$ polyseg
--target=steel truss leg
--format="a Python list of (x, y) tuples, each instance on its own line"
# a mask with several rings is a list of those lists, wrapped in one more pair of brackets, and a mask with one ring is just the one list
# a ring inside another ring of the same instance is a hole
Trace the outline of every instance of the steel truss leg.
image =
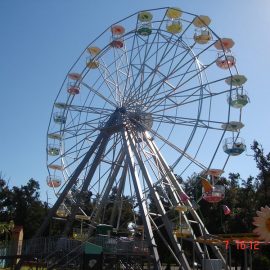
[(160, 199), (159, 195), (153, 186), (153, 182), (151, 179), (150, 175), (141, 158), (136, 148), (135, 143), (134, 137), (130, 134), (127, 136), (132, 150), (135, 156), (141, 170), (144, 178), (145, 179), (151, 195), (154, 200), (156, 206), (161, 217), (167, 233), (174, 249), (179, 260), (177, 260), (179, 264), (180, 268), (181, 266), (183, 270), (190, 270), (189, 264), (186, 258), (184, 253), (182, 253), (181, 247), (179, 243), (177, 243), (177, 240), (173, 234), (173, 229), (169, 220), (166, 214), (166, 212), (162, 203)]
[[(108, 179), (108, 183), (104, 193), (100, 196), (102, 196), (102, 198), (100, 202), (96, 207), (93, 218), (89, 221), (94, 222), (97, 220), (103, 209), (106, 205), (108, 201), (109, 194), (112, 189), (113, 185), (121, 167), (124, 160), (125, 154), (126, 154), (124, 150), (123, 152), (123, 147), (120, 151), (114, 166)], [(90, 228), (89, 234), (91, 234), (91, 230), (92, 231)]]
[(150, 219), (156, 231), (165, 245), (166, 245), (169, 251), (174, 258), (178, 265), (181, 265), (177, 256), (173, 250), (170, 246), (169, 244), (162, 234), (159, 230), (158, 226), (156, 224), (151, 216), (150, 215)]
[(120, 177), (119, 183), (118, 190), (117, 188), (116, 200), (113, 206), (112, 213), (110, 219), (110, 224), (113, 225), (114, 225), (115, 220), (116, 216), (117, 209), (119, 205), (120, 198), (122, 198), (122, 193), (125, 186), (126, 177), (127, 175), (127, 171), (128, 167), (126, 163), (125, 162), (124, 168), (122, 172), (121, 179)]
[[(174, 187), (173, 193), (174, 192), (177, 196), (177, 202), (181, 204), (178, 192), (184, 192), (184, 191), (180, 185), (164, 159), (153, 141), (148, 140), (149, 144), (154, 151), (165, 170), (165, 171), (172, 183)], [(189, 199), (186, 203), (190, 210), (189, 211), (191, 214), (193, 218), (197, 223), (199, 225), (203, 235), (205, 235), (209, 234), (204, 224), (200, 218), (197, 213), (193, 208), (191, 203)], [(226, 266), (226, 261), (221, 252), (219, 248), (216, 246), (211, 245), (211, 247), (216, 257), (216, 258), (221, 259), (224, 266)], [(202, 254), (201, 249), (199, 243), (196, 243), (196, 247), (200, 250), (198, 252)], [(149, 136), (146, 131), (146, 137), (150, 137)], [(184, 216), (186, 220), (186, 216), (184, 215)], [(192, 236), (195, 237), (195, 236), (196, 235)]]
[(66, 224), (63, 234), (65, 237), (71, 231), (74, 220), (78, 210), (81, 204), (85, 192), (88, 188), (91, 182), (93, 176), (98, 166), (99, 165), (106, 148), (109, 138), (108, 134), (104, 134), (103, 139), (96, 154), (88, 173), (86, 177), (82, 187), (78, 195), (77, 194), (77, 199), (76, 204), (72, 206), (71, 214), (70, 215)]
[[(161, 154), (157, 149), (157, 148), (154, 142), (146, 138), (150, 136), (148, 136), (144, 134), (144, 137), (147, 143), (150, 150), (153, 154), (158, 167), (160, 167), (161, 170), (163, 174), (163, 177), (164, 181), (167, 185), (168, 190), (172, 198), (172, 200), (175, 206), (178, 205), (185, 205), (180, 201), (179, 196), (179, 192), (177, 192), (177, 188), (173, 183), (173, 182), (177, 182), (178, 183), (174, 175), (171, 171), (169, 167), (166, 163)], [(200, 244), (197, 242), (195, 242), (196, 238), (196, 236), (192, 229), (192, 237), (195, 243), (196, 250), (196, 252), (200, 258), (204, 257), (204, 253), (201, 248)], [(189, 225), (189, 221), (185, 213), (181, 213), (187, 225), (188, 223)]]
[(151, 253), (153, 254), (155, 262), (154, 263), (154, 269), (157, 270), (161, 270), (162, 268), (158, 252), (156, 243), (154, 237), (148, 212), (146, 202), (146, 198), (144, 198), (140, 182), (136, 168), (132, 151), (128, 137), (128, 133), (123, 128), (122, 133), (123, 141), (127, 156), (127, 161), (132, 179), (133, 181), (135, 191), (139, 206), (140, 211), (143, 221), (147, 240), (150, 246)]

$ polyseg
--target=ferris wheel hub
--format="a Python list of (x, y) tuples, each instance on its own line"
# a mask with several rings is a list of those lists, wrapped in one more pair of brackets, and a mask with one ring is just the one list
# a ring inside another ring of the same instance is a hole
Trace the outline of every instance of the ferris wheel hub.
[(117, 109), (120, 113), (125, 114), (127, 112), (126, 107), (122, 106), (124, 107), (121, 107)]

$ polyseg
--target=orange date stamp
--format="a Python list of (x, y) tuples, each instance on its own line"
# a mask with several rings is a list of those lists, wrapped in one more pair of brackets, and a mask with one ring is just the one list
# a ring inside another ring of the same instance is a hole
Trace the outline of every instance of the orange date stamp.
[[(259, 250), (261, 242), (257, 241), (253, 241), (251, 240), (247, 241), (239, 240), (235, 240), (232, 242), (236, 245), (236, 249), (239, 250), (243, 250), (247, 249), (254, 250)], [(227, 249), (229, 249), (229, 246), (231, 241), (227, 240), (224, 240), (226, 250)]]

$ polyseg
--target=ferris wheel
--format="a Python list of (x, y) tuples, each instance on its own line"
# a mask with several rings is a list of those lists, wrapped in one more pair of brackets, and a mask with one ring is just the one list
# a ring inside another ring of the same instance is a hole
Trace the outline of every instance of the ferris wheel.
[[(134, 228), (142, 226), (151, 251), (156, 269), (161, 269), (153, 231), (158, 227), (150, 212), (150, 204), (154, 203), (168, 235), (171, 248), (179, 265), (186, 269), (191, 269), (179, 242), (179, 238), (197, 239), (209, 233), (196, 212), (195, 204), (184, 190), (176, 174), (183, 179), (195, 175), (203, 189), (202, 198), (211, 203), (222, 201), (224, 194), (224, 187), (218, 184), (219, 178), (223, 172), (230, 156), (238, 156), (246, 150), (245, 141), (239, 135), (240, 129), (244, 127), (242, 120), (242, 112), (250, 100), (243, 87), (247, 79), (244, 75), (238, 73), (235, 56), (231, 53), (234, 43), (233, 39), (220, 37), (210, 28), (211, 22), (209, 16), (199, 16), (173, 8), (168, 7), (137, 12), (112, 25), (86, 47), (69, 71), (55, 100), (47, 135), (47, 164), (49, 173), (47, 183), (54, 193), (57, 199), (52, 211), (62, 217), (68, 217), (66, 232), (70, 228), (75, 217), (79, 212), (94, 227), (103, 222), (102, 218), (104, 210), (109, 203), (113, 205), (110, 217), (105, 221), (117, 229), (120, 226), (123, 202), (128, 197), (132, 202), (134, 213), (139, 212), (142, 218), (142, 225), (134, 219)], [(81, 202), (86, 195), (96, 201), (96, 206), (89, 217), (82, 209)], [(180, 220), (176, 226), (166, 215), (172, 209), (179, 212)], [(214, 255), (224, 261), (222, 254), (217, 247), (213, 246)], [(200, 226), (200, 234), (196, 235), (192, 222)], [(204, 254), (200, 245), (197, 241), (195, 245), (199, 253)]]

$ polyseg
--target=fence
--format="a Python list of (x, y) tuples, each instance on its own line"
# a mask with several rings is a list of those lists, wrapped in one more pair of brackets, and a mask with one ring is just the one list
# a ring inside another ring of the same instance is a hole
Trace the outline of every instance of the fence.
[(0, 242), (0, 258), (11, 256), (26, 256), (30, 255), (36, 257), (40, 257), (53, 252), (60, 251), (68, 251), (73, 249), (81, 245), (80, 241), (65, 238), (53, 237), (42, 237), (44, 238), (39, 238), (20, 241), (19, 242), (15, 241), (4, 242)]
[(149, 254), (149, 250), (148, 245), (146, 241), (139, 240), (135, 240), (124, 237), (111, 237), (104, 235), (98, 235), (98, 236), (90, 238), (89, 241), (90, 242), (99, 246), (102, 246), (105, 253), (118, 254), (139, 255), (147, 255)]

